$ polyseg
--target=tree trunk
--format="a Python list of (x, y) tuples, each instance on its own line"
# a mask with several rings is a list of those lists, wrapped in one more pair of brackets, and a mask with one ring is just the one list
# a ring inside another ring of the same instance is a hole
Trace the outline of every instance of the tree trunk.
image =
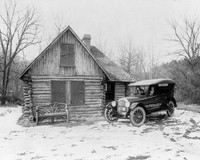
[(4, 90), (2, 93), (1, 101), (1, 105), (5, 105), (6, 99), (6, 92)]
[(3, 81), (2, 88), (3, 86), (2, 92), (1, 105), (5, 105), (6, 101), (7, 93), (8, 86), (10, 74), (10, 67), (12, 66), (9, 66), (8, 69), (4, 69), (3, 74)]
[(6, 99), (6, 90), (5, 86), (6, 80), (6, 72), (7, 71), (3, 70), (3, 74), (2, 81), (3, 79), (2, 86), (2, 94), (1, 101), (1, 105), (5, 105)]

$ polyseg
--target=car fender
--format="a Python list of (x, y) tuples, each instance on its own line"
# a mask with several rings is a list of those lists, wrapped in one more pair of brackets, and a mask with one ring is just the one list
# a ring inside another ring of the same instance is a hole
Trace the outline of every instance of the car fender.
[(132, 103), (130, 106), (130, 110), (132, 110), (140, 103), (136, 102), (138, 103)]
[(173, 101), (173, 102), (176, 108), (177, 106), (177, 104), (175, 98), (172, 98), (169, 100)]
[(112, 108), (111, 103), (110, 101), (108, 104), (106, 104), (105, 108)]

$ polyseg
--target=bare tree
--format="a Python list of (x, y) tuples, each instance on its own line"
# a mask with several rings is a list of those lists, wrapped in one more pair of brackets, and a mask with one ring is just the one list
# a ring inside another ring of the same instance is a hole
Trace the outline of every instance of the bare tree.
[(128, 73), (132, 75), (138, 80), (146, 78), (146, 67), (144, 55), (144, 49), (142, 48), (136, 48), (131, 39), (128, 43), (120, 47), (121, 57), (119, 58), (119, 62), (123, 69)]
[(7, 93), (8, 86), (10, 78), (11, 67), (17, 55), (30, 46), (34, 45), (34, 44), (38, 43), (37, 35), (39, 30), (39, 24), (37, 15), (36, 11), (32, 9), (18, 10), (17, 5), (15, 2), (8, 2), (10, 3), (5, 3), (5, 7), (4, 14), (2, 12), (0, 15), (0, 46), (2, 50), (1, 58), (0, 71), (2, 74), (2, 99), (1, 104), (3, 105), (5, 104), (5, 100)]
[(147, 72), (146, 78), (150, 79), (159, 78), (161, 77), (159, 77), (157, 71), (158, 73), (158, 63), (160, 58), (159, 56), (154, 54), (155, 53), (152, 47), (149, 47), (148, 51), (148, 55), (147, 53), (145, 61), (146, 65), (146, 74)]
[(67, 27), (67, 23), (63, 21), (65, 20), (64, 19), (62, 15), (63, 14), (57, 14), (55, 15), (54, 16), (54, 28), (56, 32), (57, 36), (58, 35)]
[(135, 66), (135, 62), (136, 58), (137, 55), (136, 50), (133, 44), (132, 45), (132, 41), (129, 41), (128, 45), (124, 45), (120, 47), (121, 55), (120, 59), (119, 60), (120, 63), (122, 67), (127, 73), (131, 74), (131, 69), (132, 71), (133, 66)]
[(198, 74), (196, 68), (199, 67), (200, 48), (200, 21), (197, 19), (193, 19), (185, 18), (183, 22), (184, 23), (179, 23), (175, 20), (172, 20), (170, 24), (174, 34), (169, 39), (169, 40), (174, 42), (178, 48), (175, 52), (172, 53), (172, 54), (182, 58), (187, 62), (192, 72), (196, 75)]

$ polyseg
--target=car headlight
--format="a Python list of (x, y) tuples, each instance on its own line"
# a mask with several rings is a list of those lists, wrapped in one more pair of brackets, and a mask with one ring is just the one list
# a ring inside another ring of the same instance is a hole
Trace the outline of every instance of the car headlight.
[(117, 105), (116, 101), (112, 101), (111, 103), (112, 107), (115, 107)]
[(130, 103), (127, 99), (127, 101), (125, 101), (125, 107), (127, 107), (127, 109), (130, 105)]

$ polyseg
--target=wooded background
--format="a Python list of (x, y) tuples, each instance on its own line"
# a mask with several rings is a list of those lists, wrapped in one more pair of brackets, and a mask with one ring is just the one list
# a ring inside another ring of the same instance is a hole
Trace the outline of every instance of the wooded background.
[[(159, 63), (160, 58), (154, 54), (153, 48), (146, 50), (146, 46), (136, 46), (134, 40), (125, 40), (124, 44), (119, 44), (118, 55), (120, 55), (116, 62), (126, 71), (130, 74), (137, 80), (157, 78), (172, 78), (176, 83), (176, 97), (177, 101), (184, 101), (190, 103), (200, 103), (200, 65), (199, 51), (200, 47), (200, 27), (199, 18), (183, 18), (177, 22), (174, 18), (169, 23), (169, 28), (171, 28), (171, 35), (164, 37), (168, 43), (174, 44), (174, 51), (164, 56), (171, 56), (171, 61)], [(38, 32), (41, 27), (39, 17), (36, 10), (28, 9), (21, 10), (16, 2), (9, 1), (8, 3), (5, 3), (5, 10), (0, 12), (0, 83), (0, 99), (2, 99), (15, 103), (23, 100), (22, 89), (22, 82), (18, 79), (19, 75), (23, 70), (32, 60), (27, 60), (23, 53), (25, 53), (27, 48), (31, 46), (38, 45), (42, 38)], [(68, 25), (63, 23), (64, 17), (60, 18), (56, 17), (54, 22), (52, 22), (52, 26), (55, 30), (55, 37)], [(104, 42), (99, 42), (96, 46), (109, 57), (112, 51), (108, 51)], [(49, 37), (49, 40), (44, 40), (46, 45), (49, 44), (54, 37)], [(6, 103), (2, 103), (3, 106)]]

